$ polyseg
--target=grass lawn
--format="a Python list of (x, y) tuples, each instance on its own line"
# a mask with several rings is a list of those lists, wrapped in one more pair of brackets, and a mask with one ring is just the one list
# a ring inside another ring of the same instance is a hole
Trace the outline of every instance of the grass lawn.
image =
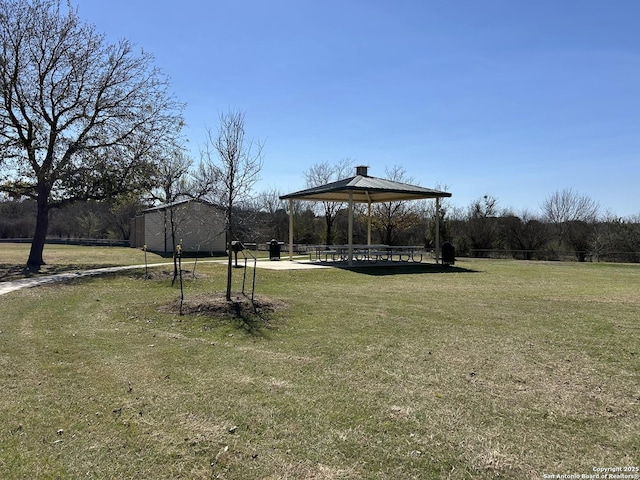
[[(115, 266), (145, 264), (144, 252), (140, 249), (124, 247), (96, 247), (47, 244), (44, 249), (43, 257), (47, 264), (42, 267), (40, 272), (33, 275), (47, 275), (76, 270)], [(25, 277), (24, 269), (29, 255), (30, 244), (22, 244), (0, 243), (0, 281), (16, 280)], [(172, 258), (163, 258), (159, 255), (147, 251), (147, 263), (162, 263), (171, 262)]]
[[(257, 296), (284, 304), (261, 318), (228, 318), (207, 314), (179, 316), (165, 309), (180, 296), (169, 275), (146, 279), (141, 271), (17, 291), (0, 298), (0, 478), (136, 478), (315, 479), (544, 478), (544, 474), (594, 474), (594, 467), (640, 467), (640, 266), (630, 265), (461, 260), (449, 274), (427, 269), (390, 275), (378, 268), (359, 271), (332, 269), (281, 271), (257, 269)], [(185, 273), (185, 299), (200, 298), (225, 290), (225, 265), (198, 263), (196, 279)], [(75, 261), (75, 246), (56, 256), (61, 271), (65, 265), (91, 263), (92, 254)], [(98, 266), (113, 264), (108, 253), (95, 253)], [(6, 250), (14, 248), (0, 244), (0, 264), (10, 265)], [(234, 290), (239, 291), (242, 269), (236, 269)], [(143, 263), (140, 250), (122, 249), (140, 257), (130, 263)]]

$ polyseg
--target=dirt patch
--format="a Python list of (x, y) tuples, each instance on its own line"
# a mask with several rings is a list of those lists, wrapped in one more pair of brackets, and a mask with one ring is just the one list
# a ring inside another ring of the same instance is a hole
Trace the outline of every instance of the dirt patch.
[[(250, 298), (240, 294), (233, 294), (229, 302), (224, 293), (209, 293), (186, 297), (182, 304), (182, 314), (213, 317), (239, 319), (244, 319), (257, 316), (267, 320), (273, 313), (286, 307), (286, 303), (276, 300), (263, 296), (255, 296), (253, 303)], [(176, 314), (180, 314), (180, 299), (176, 299), (169, 304), (160, 308), (161, 311)]]

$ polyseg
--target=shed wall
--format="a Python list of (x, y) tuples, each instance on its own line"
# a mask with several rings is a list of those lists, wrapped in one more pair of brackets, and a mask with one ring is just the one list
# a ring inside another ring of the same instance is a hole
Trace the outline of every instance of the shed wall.
[(171, 217), (173, 214), (173, 220), (176, 231), (175, 239), (176, 243), (182, 242), (184, 252), (225, 252), (226, 248), (223, 213), (218, 209), (202, 203), (192, 202), (175, 206), (171, 209), (155, 210), (144, 213), (144, 238), (148, 250), (163, 253), (169, 253), (173, 251), (173, 242), (171, 232)]
[(144, 234), (144, 216), (140, 215), (135, 217), (131, 219), (130, 228), (129, 243), (130, 247), (135, 248), (143, 247), (145, 243)]

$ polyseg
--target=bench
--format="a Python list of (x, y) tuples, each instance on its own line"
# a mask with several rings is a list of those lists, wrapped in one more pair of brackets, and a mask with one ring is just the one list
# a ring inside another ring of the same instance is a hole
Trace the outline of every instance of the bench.
[[(336, 250), (325, 249), (327, 250), (316, 250), (310, 253), (310, 261), (318, 260), (320, 261), (329, 261), (329, 256), (331, 256), (331, 260), (335, 262), (335, 257), (339, 252)], [(324, 256), (324, 260), (323, 259)]]

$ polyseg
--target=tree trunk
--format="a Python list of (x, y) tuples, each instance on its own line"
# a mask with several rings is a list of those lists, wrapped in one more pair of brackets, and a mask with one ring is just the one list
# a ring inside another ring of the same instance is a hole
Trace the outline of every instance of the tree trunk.
[(27, 268), (32, 271), (38, 271), (45, 263), (43, 259), (43, 251), (48, 229), (49, 216), (48, 213), (49, 208), (48, 201), (48, 192), (45, 188), (39, 187), (37, 202), (37, 208), (36, 225), (29, 256), (27, 263)]
[(230, 236), (229, 234), (227, 237), (229, 239), (227, 243), (228, 255), (227, 276), (226, 299), (227, 301), (231, 301), (231, 295), (232, 273), (233, 264), (232, 261), (232, 252)]
[[(174, 263), (174, 275), (172, 284), (176, 280), (179, 275), (178, 265), (178, 261), (176, 253), (176, 229), (174, 217), (173, 207), (169, 208), (171, 240)], [(165, 251), (167, 250), (166, 245), (166, 234), (165, 237)]]
[(332, 239), (332, 221), (329, 215), (326, 215), (325, 218), (326, 226), (325, 239), (326, 245), (331, 245), (333, 244)]
[(394, 244), (393, 233), (393, 226), (391, 225), (387, 225), (385, 229), (385, 244), (388, 245), (392, 245)]
[(230, 180), (228, 184), (227, 211), (225, 216), (226, 238), (227, 251), (228, 255), (227, 274), (226, 297), (226, 301), (231, 301), (232, 273), (232, 250), (233, 230), (232, 226), (233, 212), (234, 184), (233, 179), (236, 172), (230, 167)]

